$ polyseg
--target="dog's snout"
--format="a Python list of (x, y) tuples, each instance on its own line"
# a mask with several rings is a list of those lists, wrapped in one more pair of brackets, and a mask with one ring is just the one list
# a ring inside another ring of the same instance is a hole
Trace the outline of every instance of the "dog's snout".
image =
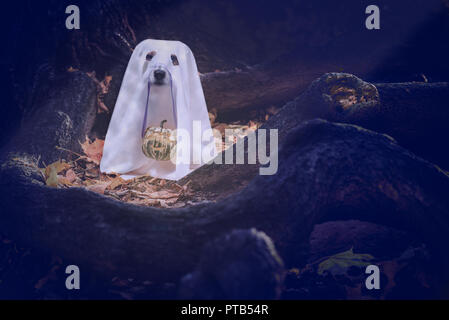
[(154, 71), (154, 77), (157, 81), (161, 81), (165, 78), (166, 74), (167, 73), (163, 70), (159, 69)]

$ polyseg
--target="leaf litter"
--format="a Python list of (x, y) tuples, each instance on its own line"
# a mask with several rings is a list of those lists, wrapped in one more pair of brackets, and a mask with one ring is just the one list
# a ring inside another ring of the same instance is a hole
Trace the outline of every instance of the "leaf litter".
[[(47, 186), (58, 188), (64, 188), (79, 187), (120, 201), (138, 205), (165, 208), (178, 208), (208, 202), (203, 195), (192, 190), (189, 185), (189, 181), (182, 186), (174, 181), (147, 176), (140, 176), (130, 180), (125, 180), (118, 174), (114, 173), (108, 174), (100, 172), (99, 166), (101, 161), (104, 144), (104, 140), (96, 138), (92, 140), (86, 136), (85, 141), (80, 143), (82, 154), (60, 147), (56, 147), (67, 154), (67, 160), (59, 160), (40, 169)], [(224, 151), (239, 139), (245, 137), (249, 132), (257, 130), (266, 117), (262, 117), (262, 121), (251, 120), (246, 123), (239, 122), (227, 123), (216, 122), (217, 114), (213, 108), (209, 114), (212, 126), (222, 134), (222, 139), (216, 138), (217, 152)], [(236, 134), (232, 141), (227, 141), (224, 134), (226, 129), (232, 129)]]

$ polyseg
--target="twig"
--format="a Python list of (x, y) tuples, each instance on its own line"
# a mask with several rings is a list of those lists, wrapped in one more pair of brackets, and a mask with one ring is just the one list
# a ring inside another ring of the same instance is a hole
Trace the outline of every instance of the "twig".
[[(78, 158), (69, 162), (76, 162), (80, 160), (86, 160), (87, 162), (94, 163), (96, 165), (97, 165), (93, 160), (86, 156), (84, 156), (80, 154), (75, 152), (68, 149), (63, 148), (58, 146), (56, 146), (56, 149), (68, 152), (73, 154), (77, 156), (78, 156)], [(82, 169), (85, 171), (88, 169), (86, 168), (87, 169)]]
[(80, 154), (71, 150), (67, 149), (57, 146), (55, 148), (59, 150), (65, 151), (76, 155), (80, 158), (88, 159), (87, 158), (87, 157)]

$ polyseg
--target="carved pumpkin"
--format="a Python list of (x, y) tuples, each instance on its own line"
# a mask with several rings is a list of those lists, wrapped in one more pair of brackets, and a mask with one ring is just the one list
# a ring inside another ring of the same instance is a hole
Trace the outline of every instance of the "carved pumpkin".
[(166, 161), (176, 157), (176, 137), (173, 130), (165, 128), (164, 129), (164, 125), (167, 120), (163, 120), (160, 125), (160, 127), (148, 127), (145, 131), (143, 139), (142, 148), (143, 153), (148, 157), (160, 161)]

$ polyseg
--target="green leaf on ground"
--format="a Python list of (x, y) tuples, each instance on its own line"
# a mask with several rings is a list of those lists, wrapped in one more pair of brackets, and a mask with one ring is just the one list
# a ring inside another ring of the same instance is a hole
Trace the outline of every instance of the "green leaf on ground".
[(347, 270), (352, 266), (359, 267), (365, 267), (371, 264), (371, 261), (375, 258), (369, 254), (357, 254), (353, 252), (353, 247), (347, 251), (336, 254), (331, 256), (327, 259), (320, 263), (318, 267), (318, 275), (324, 275), (325, 273), (329, 273), (333, 275), (339, 275), (346, 274)]

